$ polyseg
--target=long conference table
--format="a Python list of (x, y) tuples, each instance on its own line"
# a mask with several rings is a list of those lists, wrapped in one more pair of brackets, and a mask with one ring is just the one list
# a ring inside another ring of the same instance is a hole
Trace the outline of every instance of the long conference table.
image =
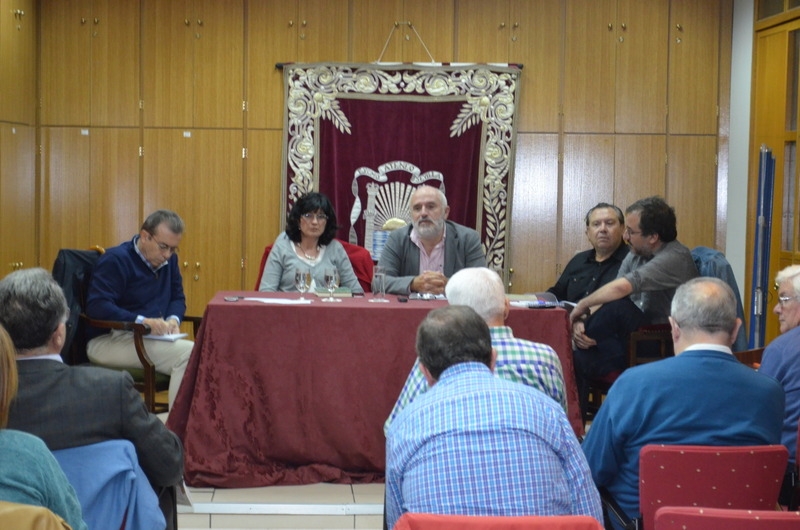
[[(314, 295), (305, 294), (310, 303), (296, 305), (299, 293), (218, 292), (208, 304), (182, 384), (166, 423), (182, 439), (185, 450), (185, 480), (190, 486), (232, 488), (306, 484), (322, 482), (357, 483), (382, 482), (385, 465), (385, 441), (383, 427), (416, 357), (414, 345), (417, 326), (431, 309), (447, 304), (443, 301), (401, 301), (388, 294), (389, 303), (369, 303), (369, 297), (343, 298), (341, 303), (324, 303)], [(563, 309), (512, 308), (507, 322), (515, 336), (551, 345), (560, 357), (567, 387), (570, 423), (578, 436), (583, 434), (574, 375), (568, 315)], [(270, 303), (245, 298), (271, 298)]]

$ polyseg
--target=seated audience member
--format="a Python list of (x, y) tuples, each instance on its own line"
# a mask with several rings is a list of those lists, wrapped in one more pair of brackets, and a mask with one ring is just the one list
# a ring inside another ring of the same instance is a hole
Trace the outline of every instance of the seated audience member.
[(378, 265), (385, 268), (386, 293), (406, 295), (412, 292), (443, 294), (448, 278), (462, 268), (486, 266), (486, 259), (478, 233), (471, 229), (447, 220), (450, 210), (444, 192), (431, 186), (421, 185), (413, 192), (410, 199), (412, 225), (394, 230), (390, 234), (382, 251)]
[(66, 334), (67, 303), (61, 288), (46, 270), (37, 268), (15, 271), (0, 281), (0, 322), (8, 331), (17, 353), (17, 367), (19, 374), (19, 392), (11, 408), (9, 427), (41, 437), (51, 451), (118, 439), (127, 439), (134, 445), (139, 462), (159, 498), (169, 529), (176, 523), (174, 486), (181, 482), (183, 474), (183, 448), (177, 436), (166, 428), (159, 418), (149, 413), (128, 372), (88, 366), (68, 366), (63, 363), (60, 354)]
[(722, 445), (727, 446), (774, 444), (779, 443), (784, 409), (784, 392), (774, 379), (758, 373), (737, 361), (730, 350), (742, 321), (737, 318), (735, 297), (729, 286), (718, 279), (702, 277), (691, 280), (677, 289), (671, 304), (670, 321), (676, 356), (626, 370), (614, 383), (592, 424), (582, 446), (597, 485), (606, 487), (631, 520), (639, 516), (639, 451), (646, 444)]
[(285, 232), (280, 234), (274, 243), (266, 263), (259, 288), (263, 292), (297, 292), (295, 285), (295, 272), (298, 268), (309, 269), (312, 279), (310, 290), (325, 287), (324, 275), (326, 269), (336, 268), (340, 276), (340, 285), (349, 289), (355, 293), (363, 293), (346, 252), (340, 242), (334, 238), (338, 227), (335, 212), (330, 200), (321, 193), (311, 192), (297, 200), (288, 215)]
[[(492, 346), (497, 353), (495, 372), (498, 377), (539, 389), (558, 403), (566, 412), (567, 402), (561, 363), (556, 353), (550, 346), (513, 337), (512, 329), (504, 324), (510, 309), (500, 276), (489, 268), (465, 268), (452, 276), (446, 286), (446, 295), (450, 305), (465, 305), (476, 311), (489, 326)], [(408, 377), (397, 401), (384, 427), (385, 432), (400, 411), (420, 395), (427, 391), (429, 387), (417, 359)]]
[(88, 528), (82, 518), (81, 508), (75, 492), (55, 458), (44, 443), (38, 438), (30, 434), (5, 428), (8, 422), (10, 405), (16, 393), (18, 380), (14, 346), (6, 330), (0, 325), (0, 500), (11, 502), (45, 507), (61, 517), (75, 530), (84, 530)]
[[(99, 258), (94, 268), (87, 295), (86, 314), (92, 319), (114, 321), (133, 321), (149, 325), (153, 335), (176, 334), (186, 309), (185, 299), (177, 253), (184, 229), (184, 222), (176, 213), (168, 210), (159, 210), (149, 215), (143, 223), (139, 233), (132, 240), (109, 249)], [(133, 333), (128, 331), (90, 328), (88, 334), (87, 356), (92, 362), (113, 368), (142, 368), (134, 346)], [(188, 340), (151, 341), (146, 348), (157, 372), (170, 376), (168, 401), (171, 408), (186, 369), (194, 343)]]
[(592, 248), (578, 253), (569, 261), (555, 285), (546, 290), (560, 299), (575, 303), (616, 278), (619, 268), (628, 253), (628, 246), (623, 243), (623, 234), (625, 227), (624, 213), (616, 206), (602, 202), (589, 210), (585, 218), (586, 228), (585, 233)]
[(635, 202), (627, 208), (624, 237), (631, 249), (619, 269), (617, 278), (579, 300), (570, 317), (573, 322), (574, 360), (577, 382), (582, 411), (586, 411), (589, 381), (628, 367), (627, 343), (631, 332), (644, 324), (667, 324), (671, 300), (676, 288), (688, 280), (698, 276), (697, 269), (689, 249), (677, 241), (677, 224), (674, 210), (661, 197), (649, 197)]
[(786, 475), (781, 493), (781, 504), (788, 504), (792, 490), (798, 479), (796, 472), (798, 422), (800, 422), (800, 265), (793, 265), (783, 269), (777, 274), (775, 282), (778, 286), (778, 303), (773, 307), (779, 321), (781, 335), (772, 341), (764, 350), (759, 372), (773, 377), (781, 383), (786, 395), (786, 402), (782, 434), (782, 443), (787, 447), (790, 456)]
[(388, 430), (386, 449), (386, 525), (391, 529), (403, 512), (461, 515), (590, 515), (602, 521), (600, 500), (578, 442), (563, 410), (557, 402), (536, 389), (495, 377), (492, 372), (495, 362), (489, 329), (484, 320), (470, 307), (452, 305), (432, 310), (418, 328), (416, 343), (421, 369), (432, 389), (418, 397), (398, 414)]

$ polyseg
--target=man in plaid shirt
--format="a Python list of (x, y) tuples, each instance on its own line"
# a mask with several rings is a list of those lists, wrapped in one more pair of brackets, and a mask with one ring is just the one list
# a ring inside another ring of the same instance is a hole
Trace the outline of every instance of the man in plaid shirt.
[[(450, 305), (465, 305), (476, 311), (489, 326), (492, 345), (497, 353), (495, 373), (501, 378), (536, 388), (552, 398), (566, 411), (567, 403), (561, 363), (555, 351), (548, 345), (515, 338), (510, 327), (504, 324), (510, 308), (501, 279), (497, 273), (485, 267), (463, 269), (454, 274), (447, 283), (445, 293)], [(412, 368), (396, 403), (384, 426), (384, 432), (388, 431), (389, 426), (402, 409), (410, 403), (419, 395), (427, 391), (428, 385), (417, 360)]]

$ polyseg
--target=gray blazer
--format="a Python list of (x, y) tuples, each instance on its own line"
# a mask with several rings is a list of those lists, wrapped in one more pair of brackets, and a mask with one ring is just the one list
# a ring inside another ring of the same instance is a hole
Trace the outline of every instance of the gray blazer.
[[(391, 232), (381, 254), (378, 265), (384, 267), (385, 273), (386, 292), (393, 294), (409, 294), (411, 282), (419, 273), (420, 262), (419, 249), (411, 240), (412, 224)], [(486, 267), (486, 258), (482, 248), (479, 234), (474, 230), (448, 220), (446, 224), (444, 275), (448, 278), (461, 269), (471, 267)]]
[(42, 438), (51, 451), (96, 443), (114, 439), (127, 439), (133, 443), (140, 465), (153, 486), (171, 486), (179, 483), (183, 475), (183, 447), (177, 435), (168, 430), (158, 417), (148, 411), (129, 374), (125, 372), (87, 366), (68, 366), (56, 360), (18, 360), (19, 390), (10, 410), (9, 428), (27, 432)]

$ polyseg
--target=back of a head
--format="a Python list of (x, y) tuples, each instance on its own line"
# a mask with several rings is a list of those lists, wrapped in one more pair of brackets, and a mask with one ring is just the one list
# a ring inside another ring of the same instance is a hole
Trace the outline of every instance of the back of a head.
[(431, 311), (419, 326), (416, 339), (416, 349), (420, 361), (429, 371), (434, 379), (438, 380), (442, 372), (455, 364), (467, 362), (480, 362), (491, 368), (492, 360), (492, 348), (489, 328), (483, 319), (473, 310), (467, 306), (449, 305)]
[(448, 281), (445, 288), (445, 294), (450, 304), (468, 306), (478, 313), (484, 321), (503, 316), (505, 312), (505, 305), (506, 297), (502, 280), (496, 272), (486, 267), (464, 268), (454, 274)]
[(4, 328), (0, 325), (0, 429), (5, 428), (7, 426), (11, 402), (16, 394), (18, 383), (16, 361), (16, 351), (9, 335)]
[(151, 234), (155, 234), (158, 226), (164, 224), (173, 233), (179, 235), (183, 233), (185, 227), (184, 222), (180, 216), (175, 212), (170, 210), (162, 209), (161, 210), (157, 210), (149, 215), (142, 224), (141, 229)]
[(68, 313), (68, 306), (61, 287), (57, 284), (49, 272), (41, 268), (34, 268), (14, 271), (0, 281), (0, 324), (6, 328), (17, 350), (25, 350), (37, 348), (45, 345)]
[(672, 301), (671, 308), (671, 316), (683, 331), (698, 331), (706, 333), (732, 333), (735, 327), (737, 318), (736, 307), (736, 301), (733, 291), (726, 283), (716, 278), (700, 277), (691, 280), (678, 287)]
[(639, 227), (643, 236), (658, 234), (661, 242), (666, 243), (673, 241), (677, 238), (677, 222), (675, 213), (673, 208), (667, 204), (663, 198), (656, 196), (652, 196), (637, 201), (630, 205), (626, 210), (626, 214), (637, 212), (639, 215)]

